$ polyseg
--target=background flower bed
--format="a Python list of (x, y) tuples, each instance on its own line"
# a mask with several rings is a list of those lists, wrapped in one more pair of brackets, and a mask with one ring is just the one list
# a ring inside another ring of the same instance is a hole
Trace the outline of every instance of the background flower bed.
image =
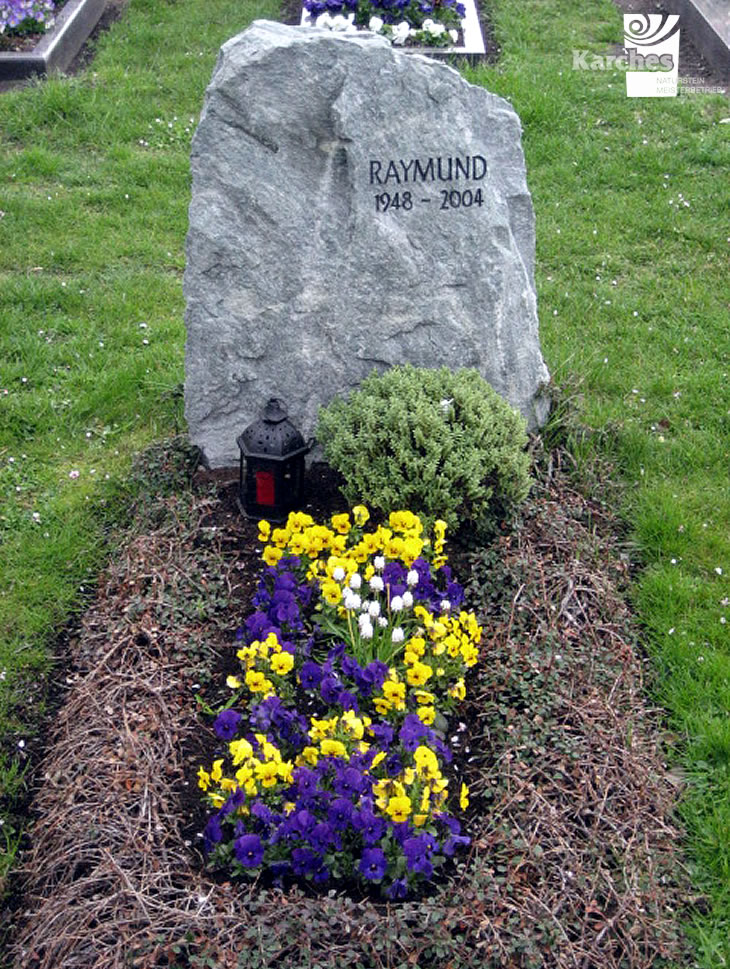
[[(234, 504), (234, 487), (210, 486), (188, 491), (185, 453), (174, 449), (147, 456), (148, 497), (136, 508), (134, 532), (126, 537), (72, 648), (69, 696), (53, 727), (34, 808), (33, 851), (26, 857), (15, 947), (17, 969), (203, 965), (234, 966), (340, 967), (460, 966), (647, 967), (683, 952), (676, 931), (685, 888), (673, 854), (677, 833), (669, 820), (674, 792), (656, 744), (656, 725), (641, 696), (642, 662), (636, 655), (631, 617), (618, 591), (626, 577), (613, 537), (600, 536), (605, 510), (576, 491), (559, 468), (560, 452), (543, 464), (543, 484), (514, 533), (473, 557), (458, 559), (485, 626), (485, 657), (466, 717), (472, 750), (466, 780), (475, 792), (470, 811), (471, 853), (427, 899), (394, 906), (294, 889), (286, 895), (213, 879), (204, 874), (197, 847), (203, 822), (193, 773), (204, 752), (193, 694), (200, 689), (213, 700), (218, 681), (211, 668), (225, 669), (234, 650), (231, 618), (247, 613), (260, 551), (255, 525), (241, 518)], [(330, 475), (318, 468), (311, 489), (333, 511), (345, 510)]]

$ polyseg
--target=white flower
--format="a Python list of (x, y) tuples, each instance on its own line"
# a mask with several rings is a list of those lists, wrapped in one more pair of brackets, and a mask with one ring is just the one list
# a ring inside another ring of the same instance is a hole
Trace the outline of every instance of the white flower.
[(383, 570), (385, 566), (385, 560), (384, 556), (380, 555), (375, 557), (373, 561), (374, 568), (379, 571)]
[(374, 630), (372, 624), (368, 622), (367, 624), (362, 624), (360, 627), (360, 634), (363, 639), (367, 640), (372, 639), (374, 634)]
[(448, 612), (451, 608), (451, 604), (449, 600), (445, 599), (441, 601), (440, 606), (442, 612)]
[(458, 40), (458, 31), (455, 29), (450, 29), (449, 34), (451, 38), (453, 43), (456, 44)]
[(414, 600), (413, 596), (410, 590), (406, 590), (402, 596), (403, 607), (408, 608), (412, 608)]
[(371, 625), (371, 621), (369, 616), (366, 611), (358, 616), (358, 625), (362, 628), (363, 625)]
[(370, 31), (377, 33), (382, 29), (384, 25), (384, 21), (380, 18), (376, 16), (371, 16), (368, 27)]
[(414, 587), (418, 584), (419, 580), (419, 575), (416, 570), (412, 569), (407, 573), (406, 581), (409, 587)]
[[(432, 21), (428, 21), (429, 26), (427, 27), (425, 21), (423, 27), (429, 33), (435, 37), (439, 36), (444, 33), (446, 29), (444, 25), (440, 23), (436, 23)], [(447, 407), (451, 402), (452, 401), (447, 401)], [(443, 400), (442, 405), (443, 407)]]
[(401, 627), (394, 627), (391, 638), (393, 643), (396, 644), (403, 642), (405, 636), (404, 631)]
[(346, 574), (344, 568), (338, 565), (333, 571), (332, 577), (335, 581), (340, 582), (344, 579)]
[(395, 595), (391, 600), (390, 606), (392, 611), (397, 612), (402, 611), (404, 604), (403, 597)]
[(410, 31), (410, 25), (405, 21), (403, 21), (392, 28), (392, 40), (395, 45), (403, 45), (408, 38)]
[(318, 27), (332, 29), (332, 18), (329, 12), (325, 11), (316, 18), (315, 25)]
[(374, 576), (370, 578), (369, 584), (372, 591), (378, 592), (383, 591), (384, 586), (383, 579), (379, 576)]
[(340, 14), (332, 18), (331, 28), (335, 31), (347, 31), (351, 25), (349, 19)]
[(388, 624), (388, 620), (384, 617), (382, 617), (382, 616), (378, 618), (378, 624), (381, 628), (385, 628)]
[(350, 577), (349, 584), (350, 588), (356, 590), (360, 588), (362, 583), (362, 579), (359, 573), (355, 573)]
[(368, 614), (373, 618), (377, 618), (380, 614), (380, 602), (374, 601), (369, 604), (368, 610)]
[(343, 597), (343, 604), (346, 609), (351, 610), (359, 609), (361, 604), (361, 598), (358, 594), (354, 593), (349, 590), (346, 590)]

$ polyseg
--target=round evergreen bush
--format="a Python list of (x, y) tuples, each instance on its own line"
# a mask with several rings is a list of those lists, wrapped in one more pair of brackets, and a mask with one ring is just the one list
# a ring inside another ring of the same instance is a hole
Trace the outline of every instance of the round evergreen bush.
[(398, 365), (381, 374), (374, 372), (346, 398), (337, 398), (320, 410), (316, 435), (330, 464), (346, 478), (345, 495), (352, 504), (360, 500), (384, 512), (405, 507), (432, 521), (442, 517), (453, 531), (462, 525), (478, 536), (488, 535), (528, 494), (530, 483), (525, 419), (503, 400), (476, 370), (425, 369)]

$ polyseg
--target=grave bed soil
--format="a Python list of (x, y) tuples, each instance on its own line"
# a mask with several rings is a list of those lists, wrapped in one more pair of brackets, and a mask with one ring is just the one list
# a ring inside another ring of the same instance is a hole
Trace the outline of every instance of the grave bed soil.
[[(676, 852), (680, 835), (671, 816), (678, 782), (662, 761), (660, 719), (646, 704), (636, 628), (622, 595), (628, 570), (605, 506), (579, 492), (564, 469), (570, 458), (561, 450), (541, 457), (540, 481), (515, 527), (485, 549), (455, 549), (454, 561), (485, 627), (484, 651), (462, 714), (470, 732), (471, 757), (463, 772), (474, 793), (468, 819), (472, 848), (427, 897), (399, 904), (294, 886), (284, 895), (260, 884), (242, 885), (205, 870), (198, 846), (204, 817), (194, 779), (198, 763), (209, 761), (214, 737), (196, 711), (195, 692), (214, 701), (233, 650), (234, 633), (250, 606), (260, 555), (256, 525), (240, 516), (232, 476), (193, 472), (188, 450), (176, 444), (149, 453), (137, 472), (149, 485), (84, 617), (57, 674), (69, 692), (48, 730), (45, 758), (36, 772), (30, 843), (16, 877), (12, 922), (15, 969), (215, 966), (361, 967), (590, 967), (641, 969), (686, 956), (677, 925), (686, 912), (687, 884)], [(309, 475), (308, 510), (318, 518), (346, 507), (332, 471), (320, 464)]]

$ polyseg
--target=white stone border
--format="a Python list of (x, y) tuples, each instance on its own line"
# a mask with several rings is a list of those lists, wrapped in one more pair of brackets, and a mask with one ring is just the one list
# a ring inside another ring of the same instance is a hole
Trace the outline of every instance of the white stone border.
[[(459, 46), (445, 47), (396, 47), (396, 49), (406, 53), (416, 53), (428, 56), (452, 54), (465, 55), (484, 55), (486, 51), (475, 0), (461, 0), (466, 8), (466, 12), (462, 22), (464, 44)], [(307, 26), (308, 11), (303, 8), (299, 25)]]

